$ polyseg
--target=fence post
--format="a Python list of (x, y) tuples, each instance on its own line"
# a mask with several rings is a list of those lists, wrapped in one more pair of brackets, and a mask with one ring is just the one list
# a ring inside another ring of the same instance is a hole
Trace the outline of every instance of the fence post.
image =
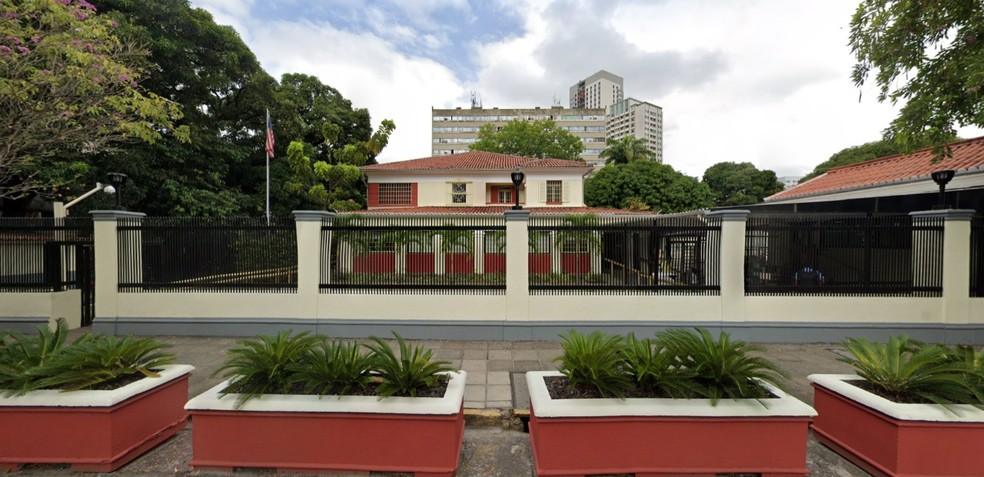
[[(922, 211), (909, 213), (915, 221), (921, 218), (943, 218), (944, 226), (941, 261), (937, 266), (942, 266), (942, 323), (964, 324), (970, 322), (970, 250), (971, 220), (975, 213), (974, 210), (949, 209), (945, 210)], [(917, 243), (912, 245), (915, 252)]]
[(298, 297), (302, 304), (299, 308), (303, 312), (302, 318), (316, 318), (322, 265), (327, 267), (327, 255), (322, 258), (322, 225), (325, 220), (331, 221), (336, 216), (333, 212), (319, 211), (299, 211), (293, 211), (296, 229)]
[(721, 317), (722, 321), (745, 322), (745, 296), (744, 263), (746, 227), (747, 218), (750, 212), (746, 210), (719, 210), (706, 213), (708, 219), (721, 221), (720, 254), (720, 279)]
[[(529, 220), (530, 212), (526, 210), (505, 210), (506, 233), (506, 321), (529, 322), (529, 311)], [(513, 336), (509, 334), (507, 329), (507, 334), (503, 339), (530, 339), (530, 333), (526, 333), (521, 336)]]
[[(119, 250), (117, 227), (118, 219), (126, 218), (142, 220), (146, 215), (141, 213), (113, 210), (95, 210), (90, 212), (93, 218), (93, 239), (95, 274), (95, 316), (93, 322), (93, 332), (116, 335), (118, 316)], [(136, 234), (136, 240), (140, 241), (140, 236)]]

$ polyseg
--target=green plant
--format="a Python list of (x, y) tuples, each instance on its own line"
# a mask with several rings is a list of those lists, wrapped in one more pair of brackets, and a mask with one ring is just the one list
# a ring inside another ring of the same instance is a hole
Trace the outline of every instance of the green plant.
[(573, 329), (561, 335), (563, 354), (556, 359), (559, 371), (568, 379), (569, 387), (574, 388), (583, 387), (593, 389), (603, 396), (621, 397), (632, 387), (632, 381), (626, 373), (623, 364), (622, 348), (623, 342), (621, 337), (596, 331), (587, 336)]
[(13, 395), (29, 391), (32, 382), (37, 379), (36, 375), (38, 367), (43, 367), (51, 356), (62, 348), (68, 333), (68, 326), (64, 319), (60, 318), (56, 322), (56, 327), (53, 332), (47, 325), (38, 326), (37, 335), (26, 335), (10, 333), (0, 334), (0, 388), (7, 395)]
[(227, 352), (227, 358), (223, 365), (214, 372), (213, 376), (219, 375), (230, 380), (230, 384), (221, 392), (222, 396), (232, 393), (240, 394), (235, 405), (239, 408), (248, 400), (263, 394), (281, 394), (290, 392), (292, 384), (290, 367), (300, 360), (304, 354), (324, 339), (319, 336), (313, 336), (306, 332), (292, 334), (288, 331), (282, 331), (276, 336), (260, 336), (244, 340)]
[(461, 253), (462, 250), (470, 256), (474, 253), (474, 234), (472, 230), (462, 229), (454, 229), (454, 224), (449, 222), (443, 225), (447, 228), (434, 231), (432, 235), (441, 237), (441, 251), (445, 253)]
[(163, 351), (170, 346), (160, 343), (151, 338), (140, 338), (97, 335), (85, 335), (71, 345), (63, 348), (52, 354), (50, 359), (40, 368), (39, 375), (43, 376), (31, 386), (37, 389), (46, 388), (57, 388), (67, 391), (89, 389), (137, 374), (149, 377), (158, 377), (156, 370), (175, 361), (175, 355)]
[(844, 343), (851, 356), (839, 359), (854, 367), (858, 375), (880, 391), (888, 398), (898, 402), (930, 402), (940, 404), (965, 403), (982, 403), (981, 392), (975, 385), (980, 383), (979, 368), (975, 366), (978, 356), (969, 356), (966, 349), (962, 355), (944, 346), (927, 344), (912, 340), (907, 336), (890, 337), (887, 343), (882, 344), (859, 338), (850, 338)]
[(599, 218), (594, 214), (571, 214), (563, 217), (563, 224), (556, 232), (553, 245), (563, 252), (576, 253), (592, 253), (601, 249), (602, 242), (597, 229), (600, 224)]
[(362, 354), (358, 344), (339, 341), (324, 341), (300, 355), (297, 361), (286, 367), (292, 373), (289, 382), (299, 384), (305, 393), (314, 393), (319, 395), (334, 394), (338, 395), (347, 394), (351, 391), (368, 386), (371, 380), (372, 361), (370, 357)]
[(381, 379), (376, 391), (380, 398), (392, 396), (406, 396), (415, 397), (420, 390), (434, 387), (443, 376), (443, 373), (453, 370), (446, 361), (436, 361), (432, 360), (433, 351), (419, 346), (412, 347), (404, 341), (400, 335), (393, 331), (399, 351), (399, 357), (394, 353), (392, 349), (385, 341), (378, 337), (370, 337), (371, 342), (364, 345), (372, 351), (373, 370)]
[(626, 373), (633, 383), (635, 389), (649, 393), (659, 393), (668, 397), (685, 397), (694, 391), (691, 383), (692, 373), (688, 370), (675, 367), (675, 358), (665, 348), (649, 338), (637, 339), (633, 332), (626, 337), (622, 351), (623, 366)]
[(758, 399), (768, 397), (767, 392), (757, 383), (764, 382), (779, 386), (786, 375), (778, 366), (766, 358), (753, 354), (764, 351), (762, 347), (731, 339), (729, 334), (722, 332), (716, 341), (706, 329), (696, 328), (692, 330), (667, 330), (657, 335), (657, 342), (673, 355), (678, 369), (685, 370), (692, 374), (691, 382), (698, 395), (711, 400), (714, 405), (722, 398), (740, 399), (749, 398)]

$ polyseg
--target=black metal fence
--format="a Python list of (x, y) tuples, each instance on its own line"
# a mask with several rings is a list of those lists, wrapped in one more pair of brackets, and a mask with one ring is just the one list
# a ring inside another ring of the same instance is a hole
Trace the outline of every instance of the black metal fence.
[(295, 293), (297, 289), (297, 247), (295, 222), (290, 218), (273, 218), (268, 225), (266, 218), (185, 218), (150, 217), (141, 219), (120, 219), (118, 223), (119, 267), (119, 291), (124, 292), (270, 292)]
[(938, 218), (913, 218), (907, 215), (879, 216), (796, 216), (751, 216), (746, 224), (745, 287), (747, 295), (785, 295), (894, 296), (942, 296), (942, 256), (943, 222)]
[(970, 296), (975, 297), (984, 297), (984, 216), (979, 215), (972, 217), (971, 226), (971, 243), (970, 260), (971, 264), (970, 287)]
[(320, 288), (323, 293), (369, 292), (378, 293), (500, 294), (505, 292), (505, 216), (473, 215), (410, 216), (341, 214), (322, 224), (322, 256)]
[(602, 216), (589, 215), (548, 215), (531, 217), (529, 231), (530, 290), (532, 294), (671, 294), (715, 295), (720, 293), (720, 220), (698, 215), (674, 216)]
[(88, 291), (83, 285), (91, 282), (91, 255), (86, 255), (91, 251), (93, 227), (91, 218), (0, 218), (0, 292), (48, 292), (82, 288)]

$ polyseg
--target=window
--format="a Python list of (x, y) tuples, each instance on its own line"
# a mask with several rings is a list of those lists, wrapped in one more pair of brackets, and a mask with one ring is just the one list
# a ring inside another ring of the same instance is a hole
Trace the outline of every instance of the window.
[(467, 204), (467, 187), (466, 183), (455, 182), (451, 184), (451, 202), (454, 204)]
[(546, 181), (546, 203), (562, 203), (562, 181)]
[(512, 190), (509, 188), (498, 188), (497, 191), (496, 203), (503, 204), (507, 204), (512, 203)]
[(412, 188), (410, 183), (379, 183), (378, 202), (379, 205), (409, 205), (412, 203), (411, 190)]

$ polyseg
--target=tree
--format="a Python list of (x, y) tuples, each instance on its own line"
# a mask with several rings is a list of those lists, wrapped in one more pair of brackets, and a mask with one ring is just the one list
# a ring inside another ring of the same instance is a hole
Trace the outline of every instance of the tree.
[[(879, 141), (871, 142), (858, 146), (846, 148), (834, 154), (827, 160), (816, 166), (812, 172), (800, 179), (800, 183), (807, 181), (824, 173), (831, 168), (853, 164), (898, 154), (905, 152), (901, 145), (889, 139), (884, 139)], [(914, 144), (916, 148), (931, 147), (928, 142), (918, 141)], [(958, 139), (955, 135), (946, 140), (950, 142)]]
[(470, 146), (470, 150), (493, 152), (527, 157), (564, 159), (584, 162), (580, 155), (583, 150), (583, 144), (581, 140), (567, 131), (559, 127), (550, 119), (544, 119), (535, 121), (512, 120), (497, 130), (492, 124), (483, 125), (478, 132), (478, 140)]
[(294, 174), (285, 184), (285, 189), (299, 195), (316, 204), (324, 210), (332, 209), (337, 210), (356, 210), (362, 208), (357, 199), (350, 192), (354, 183), (364, 182), (362, 173), (357, 166), (346, 164), (329, 164), (324, 161), (313, 162), (305, 152), (305, 144), (300, 141), (292, 141), (288, 147), (287, 154), (287, 160)]
[(625, 136), (620, 139), (610, 138), (606, 140), (606, 148), (599, 154), (599, 158), (606, 159), (606, 164), (625, 164), (637, 160), (650, 160), (655, 157), (655, 153), (648, 148), (646, 139), (641, 139), (634, 136)]
[(746, 205), (762, 202), (764, 198), (783, 190), (783, 185), (778, 181), (775, 173), (770, 170), (759, 170), (751, 163), (722, 162), (711, 166), (706, 170), (703, 176), (703, 181), (711, 190), (716, 205), (721, 206)]
[(153, 144), (167, 131), (179, 142), (188, 140), (188, 128), (173, 123), (182, 114), (174, 102), (141, 88), (140, 84), (147, 76), (147, 69), (137, 64), (144, 51), (116, 36), (114, 23), (84, 0), (0, 0), (3, 20), (0, 24), (0, 111), (0, 198), (17, 198), (39, 193), (48, 197), (58, 197), (64, 185), (88, 174), (91, 169), (93, 155), (111, 149), (120, 143), (137, 139)]
[(627, 208), (631, 206), (637, 209), (647, 207), (655, 211), (670, 213), (706, 208), (713, 205), (713, 196), (707, 185), (676, 171), (668, 165), (650, 161), (635, 161), (627, 164), (606, 166), (585, 181), (584, 191), (586, 204), (593, 207)]
[(955, 133), (955, 125), (984, 126), (984, 7), (980, 0), (946, 0), (927, 2), (917, 2), (906, 0), (862, 0), (852, 19), (849, 43), (857, 59), (852, 75), (853, 82), (860, 87), (872, 77), (879, 90), (878, 100), (905, 103), (886, 131), (886, 136), (894, 140), (907, 152), (926, 142), (934, 146), (938, 159), (950, 156), (949, 150), (945, 145)]

